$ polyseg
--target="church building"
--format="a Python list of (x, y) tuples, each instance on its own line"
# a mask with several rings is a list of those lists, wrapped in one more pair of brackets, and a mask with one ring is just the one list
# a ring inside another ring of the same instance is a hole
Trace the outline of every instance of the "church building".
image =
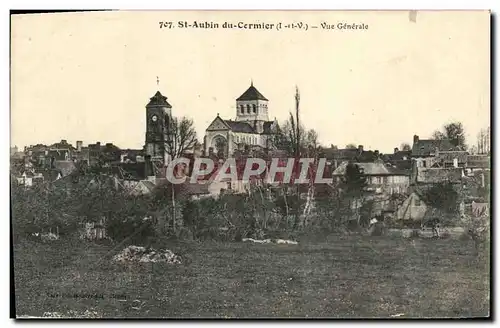
[(145, 155), (150, 157), (152, 161), (166, 164), (169, 162), (168, 147), (169, 138), (171, 137), (169, 133), (169, 126), (172, 116), (172, 106), (168, 103), (167, 98), (157, 91), (155, 95), (151, 97), (149, 102), (146, 106), (146, 125), (145, 148)]
[(204, 141), (205, 154), (215, 153), (227, 156), (231, 156), (235, 150), (244, 149), (246, 145), (252, 148), (272, 148), (272, 136), (277, 130), (277, 120), (269, 121), (268, 103), (268, 99), (261, 94), (254, 86), (252, 82), (250, 87), (236, 100), (236, 115), (235, 120), (230, 120), (222, 119), (218, 114), (206, 130)]

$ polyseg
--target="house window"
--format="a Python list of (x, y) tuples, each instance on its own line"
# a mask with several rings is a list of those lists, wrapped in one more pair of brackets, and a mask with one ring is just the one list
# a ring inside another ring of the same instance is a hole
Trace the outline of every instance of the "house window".
[(240, 109), (241, 114), (244, 114), (244, 105), (242, 105), (241, 104)]
[(253, 103), (253, 113), (255, 114), (257, 112), (256, 107), (255, 103), (254, 105)]
[(247, 114), (250, 114), (250, 106), (248, 103), (247, 108)]

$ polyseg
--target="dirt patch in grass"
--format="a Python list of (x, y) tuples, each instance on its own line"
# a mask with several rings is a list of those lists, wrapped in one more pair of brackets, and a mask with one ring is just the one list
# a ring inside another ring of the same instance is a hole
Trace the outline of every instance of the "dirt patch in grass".
[(16, 298), (16, 310), (18, 315), (42, 316), (44, 312), (85, 311), (91, 309), (99, 312), (102, 317), (175, 317), (193, 318), (208, 317), (316, 317), (369, 318), (405, 314), (399, 317), (483, 317), (489, 315), (489, 267), (473, 256), (471, 241), (449, 240), (410, 240), (375, 237), (350, 236), (339, 238), (333, 237), (322, 243), (300, 243), (296, 245), (265, 245), (242, 243), (173, 243), (160, 245), (188, 259), (184, 264), (174, 266), (161, 263), (137, 263), (127, 266), (113, 264), (109, 259), (122, 248), (113, 251), (113, 245), (97, 245), (59, 241), (49, 244), (20, 243), (14, 247)]

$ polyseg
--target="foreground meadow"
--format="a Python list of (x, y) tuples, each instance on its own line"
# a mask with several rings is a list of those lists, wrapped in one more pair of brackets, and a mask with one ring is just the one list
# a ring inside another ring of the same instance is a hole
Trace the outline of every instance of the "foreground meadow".
[(72, 313), (93, 312), (97, 317), (112, 318), (134, 317), (207, 318), (305, 317), (364, 318), (410, 318), (489, 317), (490, 280), (488, 263), (474, 258), (471, 241), (349, 236), (331, 236), (322, 242), (301, 242), (297, 245), (263, 245), (243, 243), (181, 242), (167, 242), (161, 245), (182, 256), (183, 264), (139, 263), (125, 265), (111, 262), (111, 257), (123, 249), (124, 245), (98, 245), (80, 241), (56, 241), (45, 244), (23, 241), (14, 246), (15, 299), (17, 316), (42, 316), (45, 312)]

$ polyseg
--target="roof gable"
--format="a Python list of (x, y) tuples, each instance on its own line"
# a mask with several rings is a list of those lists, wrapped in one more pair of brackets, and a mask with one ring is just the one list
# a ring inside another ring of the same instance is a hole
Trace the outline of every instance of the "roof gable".
[(268, 101), (268, 99), (263, 96), (253, 85), (253, 82), (250, 87), (238, 98), (237, 97), (237, 101), (242, 101), (259, 100), (263, 100)]
[(225, 131), (231, 129), (229, 125), (223, 120), (218, 116), (212, 121), (212, 122), (206, 130), (207, 131), (218, 131), (223, 130)]
[(150, 98), (150, 102), (147, 105), (147, 107), (154, 106), (164, 106), (168, 108), (172, 108), (172, 106), (168, 103), (167, 98), (160, 93), (160, 91), (157, 91), (154, 96)]

